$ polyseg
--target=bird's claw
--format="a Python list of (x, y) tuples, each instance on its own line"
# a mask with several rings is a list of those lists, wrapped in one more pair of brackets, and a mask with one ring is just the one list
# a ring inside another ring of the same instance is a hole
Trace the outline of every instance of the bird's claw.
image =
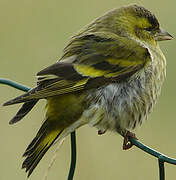
[(130, 137), (137, 139), (136, 135), (133, 133), (129, 131), (127, 131), (124, 137), (123, 146), (123, 150), (127, 150), (131, 148), (133, 145), (129, 140), (129, 136)]
[(105, 130), (98, 130), (98, 135), (101, 135), (105, 133), (107, 131)]

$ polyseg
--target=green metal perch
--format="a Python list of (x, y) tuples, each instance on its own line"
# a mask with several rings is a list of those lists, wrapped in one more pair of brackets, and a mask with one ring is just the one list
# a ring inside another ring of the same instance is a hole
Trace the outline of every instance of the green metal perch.
[[(167, 163), (176, 165), (176, 159), (172, 158), (169, 157), (165, 155), (160, 153), (153, 149), (143, 144), (136, 139), (130, 138), (130, 142), (135, 146), (147, 153), (157, 158), (158, 159), (159, 171), (159, 176), (160, 180), (165, 180), (165, 172), (164, 165), (165, 161)], [(76, 164), (76, 134), (77, 133), (73, 132), (71, 134), (71, 161), (70, 168), (67, 180), (72, 180), (74, 175)], [(5, 84), (14, 88), (24, 91), (29, 91), (30, 89), (30, 88), (23, 85), (7, 79), (0, 78), (0, 84)]]

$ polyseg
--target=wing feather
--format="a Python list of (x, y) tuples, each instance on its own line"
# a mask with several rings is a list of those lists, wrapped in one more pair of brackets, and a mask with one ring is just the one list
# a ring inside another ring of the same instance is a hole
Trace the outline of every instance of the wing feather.
[(109, 32), (90, 32), (92, 33), (80, 34), (79, 36), (75, 36), (66, 47), (64, 50), (64, 53), (61, 59), (56, 63), (52, 65), (37, 73), (38, 79), (38, 86), (22, 96), (18, 97), (7, 103), (7, 105), (22, 102), (29, 101), (32, 99), (36, 99), (45, 98), (53, 96), (58, 95), (84, 90), (97, 87), (116, 81), (121, 81), (125, 80), (141, 69), (148, 64), (151, 59), (148, 49), (142, 46), (136, 41), (121, 37)]

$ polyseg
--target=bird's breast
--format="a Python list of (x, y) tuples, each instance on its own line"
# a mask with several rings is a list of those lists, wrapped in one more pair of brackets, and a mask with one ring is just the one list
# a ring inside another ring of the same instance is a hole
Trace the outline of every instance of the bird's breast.
[(88, 119), (89, 125), (94, 126), (103, 131), (110, 130), (117, 130), (117, 128), (126, 129), (128, 130), (136, 128), (137, 125), (141, 125), (144, 119), (146, 119), (153, 108), (161, 91), (161, 87), (163, 83), (165, 77), (166, 71), (166, 66), (165, 59), (163, 55), (158, 56), (157, 54), (153, 54), (152, 60), (147, 67), (145, 67), (139, 72), (132, 77), (127, 81), (119, 83), (113, 83), (106, 86), (90, 92), (88, 97), (88, 101), (90, 101), (90, 107), (82, 114)]

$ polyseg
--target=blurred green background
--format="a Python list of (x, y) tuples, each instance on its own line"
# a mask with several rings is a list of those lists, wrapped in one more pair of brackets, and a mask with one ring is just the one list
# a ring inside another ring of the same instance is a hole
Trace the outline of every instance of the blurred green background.
[[(176, 13), (175, 8), (176, 2), (172, 0), (163, 1), (159, 0), (146, 0), (140, 1), (124, 0), (90, 0), (86, 1), (80, 0), (71, 0), (67, 1), (59, 0), (0, 0), (0, 77), (12, 79), (31, 87), (35, 86), (36, 81), (35, 74), (43, 68), (56, 62), (60, 55), (70, 36), (98, 16), (113, 8), (132, 3), (141, 4), (155, 13), (164, 29), (174, 36), (176, 27), (175, 18)], [(117, 179), (144, 180), (158, 180), (158, 169), (157, 160), (134, 147), (128, 151), (122, 151), (122, 139), (118, 134), (108, 133), (102, 136), (98, 136), (96, 129), (85, 126), (77, 130), (78, 152), (77, 166), (74, 180), (113, 180)], [(176, 97), (175, 68), (176, 64), (175, 55), (176, 40), (161, 43), (161, 47), (167, 58), (167, 79), (165, 82), (159, 102), (150, 116), (148, 121), (140, 128), (136, 132), (139, 139), (146, 144), (172, 157), (176, 156), (175, 128), (176, 124), (176, 118), (175, 103)], [(0, 129), (0, 180), (22, 180), (26, 179), (26, 174), (21, 168), (22, 160), (22, 155), (25, 149), (37, 132), (44, 117), (44, 107), (45, 101), (41, 101), (28, 116), (24, 118), (21, 122), (12, 126), (8, 125), (8, 122), (19, 108), (19, 105), (4, 107), (0, 107), (0, 118), (1, 122)], [(58, 153), (56, 161), (49, 173), (48, 180), (65, 180), (68, 174), (70, 159), (70, 139), (68, 136)], [(29, 179), (33, 180), (41, 180), (54, 153), (55, 146), (47, 153)], [(23, 92), (0, 84), (0, 104), (15, 96), (19, 95)], [(166, 164), (166, 172), (167, 180), (172, 180), (176, 178), (176, 167)]]

